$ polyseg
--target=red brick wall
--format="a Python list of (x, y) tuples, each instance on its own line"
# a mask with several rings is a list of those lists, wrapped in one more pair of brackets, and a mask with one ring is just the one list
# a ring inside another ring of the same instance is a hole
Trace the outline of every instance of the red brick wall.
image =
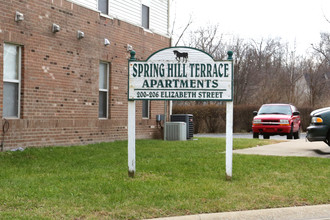
[[(9, 119), (10, 127), (5, 136), (5, 149), (20, 147), (37, 146), (70, 145), (93, 143), (127, 139), (127, 98), (128, 60), (130, 56), (126, 48), (127, 44), (131, 44), (136, 52), (136, 58), (143, 61), (154, 52), (162, 48), (170, 46), (170, 39), (156, 34), (147, 32), (140, 28), (119, 20), (102, 17), (96, 12), (63, 0), (13, 0), (9, 1), (0, 1), (0, 113), (2, 116), (3, 90), (3, 43), (15, 43), (23, 46), (21, 94), (21, 114), (20, 119)], [(164, 101), (151, 101), (151, 119), (142, 119), (142, 112), (141, 101), (137, 101), (136, 108), (136, 126), (137, 138), (151, 138), (160, 137), (161, 133), (156, 124), (155, 115), (164, 113)], [(99, 61), (105, 61), (110, 63), (109, 119), (98, 119), (98, 89)], [(16, 10), (24, 14), (24, 21), (15, 22), (14, 18)], [(51, 27), (54, 22), (62, 29), (57, 33), (51, 33)], [(85, 38), (78, 40), (76, 36), (79, 29), (85, 33)], [(111, 45), (104, 47), (104, 38), (111, 40)], [(5, 120), (1, 120), (1, 128)], [(2, 128), (0, 133), (2, 141)]]

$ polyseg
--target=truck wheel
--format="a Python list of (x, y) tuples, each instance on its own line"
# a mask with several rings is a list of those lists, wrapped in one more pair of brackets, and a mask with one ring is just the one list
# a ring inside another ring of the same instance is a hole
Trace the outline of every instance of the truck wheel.
[(330, 148), (330, 130), (327, 135), (326, 140), (324, 141)]
[(254, 139), (259, 139), (259, 133), (255, 133), (254, 131), (253, 136)]
[(289, 134), (287, 134), (287, 139), (292, 139), (293, 135), (293, 125), (291, 125), (291, 129)]
[(264, 134), (263, 137), (265, 139), (270, 139), (270, 135)]
[(294, 140), (295, 139), (300, 139), (300, 127), (297, 132), (293, 133)]

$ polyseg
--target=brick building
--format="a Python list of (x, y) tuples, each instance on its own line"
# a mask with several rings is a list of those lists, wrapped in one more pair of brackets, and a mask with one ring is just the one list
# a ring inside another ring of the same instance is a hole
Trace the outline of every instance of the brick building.
[[(168, 32), (168, 13), (169, 5), (167, 0), (134, 0), (130, 1), (98, 0), (0, 0), (0, 114), (2, 115), (0, 137), (5, 149), (34, 146), (74, 145), (127, 139), (127, 91), (129, 50), (133, 47), (136, 52), (136, 59), (144, 60), (155, 51), (170, 46), (170, 40)], [(161, 132), (156, 123), (155, 115), (164, 113), (164, 101), (136, 101), (136, 132), (137, 138), (156, 138), (161, 136)]]

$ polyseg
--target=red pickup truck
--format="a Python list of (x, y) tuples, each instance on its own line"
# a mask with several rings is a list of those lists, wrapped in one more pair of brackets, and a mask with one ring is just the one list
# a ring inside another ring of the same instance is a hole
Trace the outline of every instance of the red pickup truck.
[(300, 114), (296, 107), (290, 104), (265, 104), (260, 107), (259, 112), (253, 111), (254, 117), (252, 125), (253, 134), (253, 138), (259, 138), (259, 135), (263, 135), (263, 139), (268, 139), (273, 135), (286, 135), (288, 139), (300, 139), (300, 129), (301, 123), (300, 118)]

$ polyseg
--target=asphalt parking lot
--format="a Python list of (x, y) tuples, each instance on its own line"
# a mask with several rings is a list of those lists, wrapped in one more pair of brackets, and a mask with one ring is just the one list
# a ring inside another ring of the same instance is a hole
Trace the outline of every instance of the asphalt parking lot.
[[(286, 140), (280, 143), (244, 149), (238, 150), (234, 150), (233, 153), (242, 154), (266, 155), (277, 156), (292, 156), (311, 157), (330, 158), (330, 147), (323, 142), (310, 142), (305, 138), (307, 134), (301, 134), (301, 138), (296, 140), (287, 140), (285, 136), (271, 136), (271, 139), (282, 140)], [(225, 137), (225, 134), (196, 134), (193, 138), (204, 137)], [(234, 134), (233, 137), (236, 138), (252, 138), (252, 134)]]

